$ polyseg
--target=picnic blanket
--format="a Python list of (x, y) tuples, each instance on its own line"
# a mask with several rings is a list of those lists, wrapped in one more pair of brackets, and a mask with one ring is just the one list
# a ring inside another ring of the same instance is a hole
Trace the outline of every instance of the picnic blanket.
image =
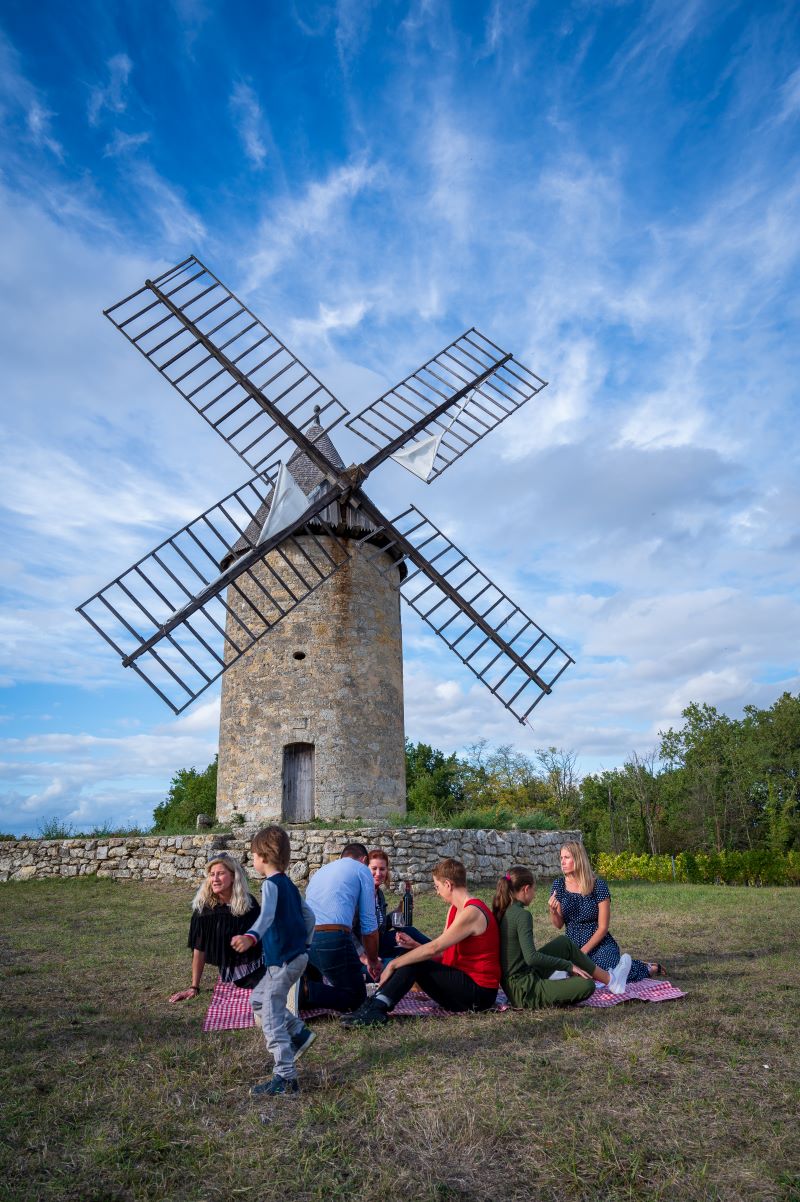
[[(251, 990), (217, 980), (202, 1029), (204, 1033), (253, 1027), (255, 1022), (250, 1002)], [(436, 1015), (447, 1015), (453, 1013), (444, 1009), (423, 992), (413, 991), (404, 997), (392, 1012), (392, 1016), (407, 1017), (428, 1017)], [(306, 1020), (329, 1016), (341, 1018), (341, 1012), (326, 1008), (315, 1008), (301, 1011), (301, 1016)], [(500, 990), (494, 1010), (508, 1009), (508, 1001)]]
[(686, 997), (685, 993), (663, 979), (652, 978), (641, 981), (626, 984), (624, 993), (615, 996), (606, 988), (596, 989), (589, 998), (577, 1004), (582, 1006), (597, 1007), (610, 1007), (626, 1001), (636, 1001), (661, 1002)]
[[(254, 1026), (255, 1022), (250, 1004), (251, 991), (217, 980), (202, 1029), (204, 1033), (249, 1028)], [(605, 989), (596, 990), (590, 998), (579, 1004), (583, 1006), (607, 1007), (631, 1000), (658, 1002), (685, 997), (684, 993), (666, 981), (653, 979), (627, 985), (624, 994), (614, 996)], [(400, 1017), (421, 1017), (442, 1016), (454, 1013), (444, 1009), (423, 992), (412, 991), (404, 997), (391, 1014)], [(301, 1011), (305, 1020), (328, 1016), (340, 1017), (339, 1012), (322, 1008)], [(504, 1011), (511, 1008), (504, 993), (500, 989), (494, 1011)]]

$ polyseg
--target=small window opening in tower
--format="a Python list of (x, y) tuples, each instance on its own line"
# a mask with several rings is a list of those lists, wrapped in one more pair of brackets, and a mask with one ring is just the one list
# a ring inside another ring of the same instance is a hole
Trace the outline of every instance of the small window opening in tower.
[(293, 658), (298, 661), (303, 661), (306, 657), (306, 653), (302, 651), (297, 651), (293, 653)]

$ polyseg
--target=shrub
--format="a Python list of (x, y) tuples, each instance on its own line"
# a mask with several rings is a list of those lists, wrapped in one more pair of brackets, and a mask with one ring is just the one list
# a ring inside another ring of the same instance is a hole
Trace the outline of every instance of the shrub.
[(55, 840), (66, 839), (75, 837), (75, 828), (70, 824), (65, 822), (56, 816), (52, 817), (43, 821), (38, 828), (38, 838), (45, 840)]
[(540, 811), (531, 811), (531, 812), (520, 815), (515, 822), (517, 829), (525, 831), (532, 830), (554, 830), (558, 829), (558, 824), (554, 818)]
[(744, 851), (725, 851), (718, 853), (700, 853), (682, 852), (675, 856), (628, 853), (609, 854), (601, 853), (597, 858), (597, 871), (601, 876), (614, 880), (638, 880), (654, 882), (716, 883), (730, 885), (765, 886), (770, 885), (800, 885), (800, 852), (792, 851), (781, 854), (761, 849)]

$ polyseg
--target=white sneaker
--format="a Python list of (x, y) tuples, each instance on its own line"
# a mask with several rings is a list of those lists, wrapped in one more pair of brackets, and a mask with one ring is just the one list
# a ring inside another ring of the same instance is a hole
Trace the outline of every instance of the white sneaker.
[(290, 987), (287, 997), (286, 1007), (291, 1014), (295, 1016), (299, 1016), (299, 998), (301, 977)]
[(611, 972), (611, 978), (607, 987), (612, 994), (616, 995), (620, 995), (624, 993), (627, 980), (631, 967), (632, 962), (630, 954), (624, 953), (621, 957), (619, 963)]

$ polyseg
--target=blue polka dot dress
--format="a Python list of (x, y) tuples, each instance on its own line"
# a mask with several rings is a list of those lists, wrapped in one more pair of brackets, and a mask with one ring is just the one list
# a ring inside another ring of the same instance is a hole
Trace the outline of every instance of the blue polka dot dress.
[[(597, 877), (592, 892), (587, 896), (568, 891), (563, 877), (558, 877), (554, 883), (551, 892), (558, 899), (566, 926), (566, 934), (578, 947), (582, 947), (597, 932), (599, 913), (598, 906), (601, 901), (610, 900), (611, 895), (606, 880)], [(616, 967), (621, 957), (620, 948), (610, 932), (587, 954), (594, 963), (608, 971)], [(649, 978), (648, 964), (634, 959), (628, 977), (629, 983)]]

